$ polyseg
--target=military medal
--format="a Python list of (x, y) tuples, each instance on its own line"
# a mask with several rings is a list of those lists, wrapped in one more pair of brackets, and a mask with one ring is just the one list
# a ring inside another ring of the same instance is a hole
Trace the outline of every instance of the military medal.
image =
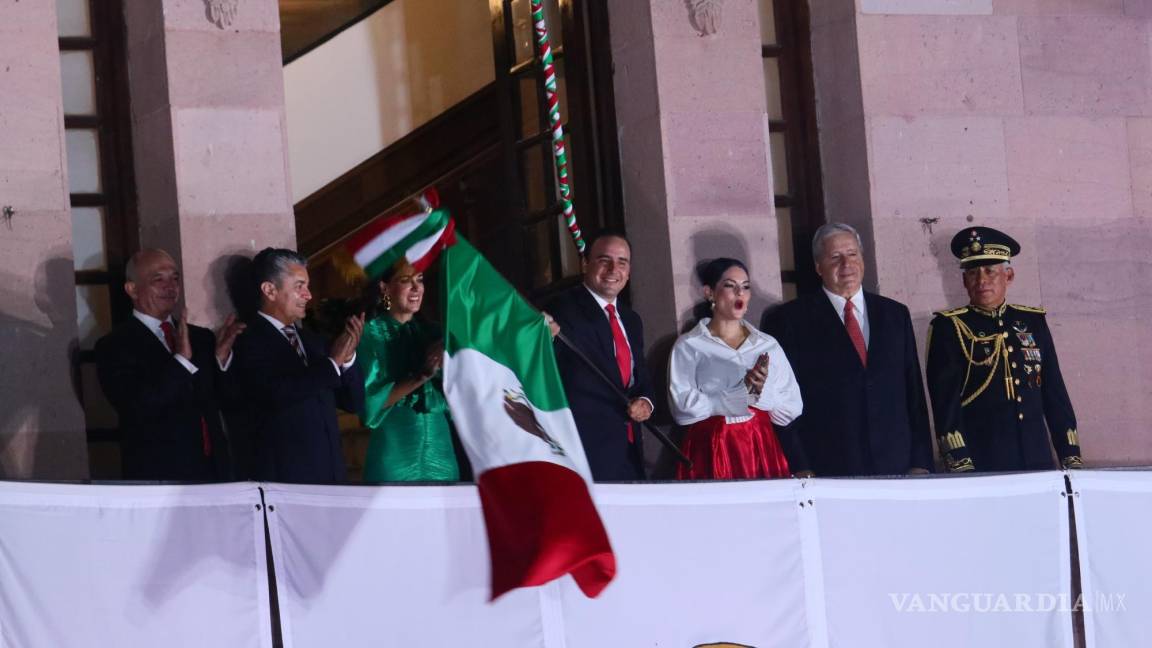
[(1041, 361), (1041, 356), (1040, 349), (1036, 348), (1023, 348), (1022, 351), (1024, 355), (1025, 360), (1029, 362), (1033, 362), (1038, 363)]
[(1037, 347), (1032, 332), (1017, 332), (1017, 336), (1020, 342), (1023, 347)]

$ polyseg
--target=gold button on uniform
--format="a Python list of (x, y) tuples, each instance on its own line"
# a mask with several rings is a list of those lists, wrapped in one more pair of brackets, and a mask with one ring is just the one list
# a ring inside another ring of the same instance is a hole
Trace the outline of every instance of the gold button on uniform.
[(1021, 384), (1020, 383), (1020, 380), (1018, 379), (1014, 379), (1014, 383), (1017, 385)]
[(1017, 364), (1016, 362), (1012, 362), (1011, 366), (1013, 367), (1011, 368), (1017, 368)]
[[(1022, 402), (1022, 398), (1021, 396), (1017, 396), (1017, 402)], [(1022, 413), (1021, 416), (1022, 418)]]
[(1015, 349), (1011, 346), (1008, 346), (1007, 349), (1009, 353), (1012, 353), (1014, 350)]
[(1019, 419), (1022, 420), (1023, 420), (1024, 416), (1023, 413), (1020, 413), (1018, 416)]
[(1003, 332), (1002, 335), (1002, 337), (1006, 339), (1006, 337), (1007, 339), (1009, 334), (1007, 332)]

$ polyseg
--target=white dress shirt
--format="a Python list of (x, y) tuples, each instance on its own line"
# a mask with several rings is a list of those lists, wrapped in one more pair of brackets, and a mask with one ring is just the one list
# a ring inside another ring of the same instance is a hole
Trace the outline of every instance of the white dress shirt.
[[(189, 373), (194, 374), (200, 369), (191, 362), (191, 359), (175, 353), (175, 350), (169, 347), (167, 340), (161, 328), (163, 321), (134, 309), (133, 316), (145, 325), (158, 338), (161, 343), (173, 356)], [(170, 317), (166, 320), (173, 328), (173, 333), (175, 336), (175, 324)]]
[[(750, 407), (769, 412), (774, 425), (786, 425), (800, 415), (803, 409), (801, 394), (791, 366), (782, 348), (774, 338), (760, 331), (745, 321), (741, 322), (749, 334), (737, 350), (711, 333), (707, 327), (711, 319), (705, 318), (692, 330), (678, 338), (672, 350), (669, 373), (671, 401), (674, 419), (679, 425), (688, 425), (718, 415), (725, 416), (728, 423), (739, 423), (751, 419)], [(769, 355), (768, 372), (761, 394), (757, 397), (749, 392), (742, 379), (763, 352)]]
[[(868, 348), (870, 341), (870, 329), (864, 296), (861, 287), (851, 298), (858, 323), (859, 323), (865, 344), (865, 348)], [(842, 323), (844, 322), (844, 309), (845, 305), (848, 300), (823, 288), (824, 292), (830, 300), (838, 315)]]
[[(200, 369), (191, 362), (191, 359), (175, 353), (173, 349), (169, 348), (166, 337), (160, 327), (162, 322), (158, 319), (150, 316), (134, 309), (133, 312), (134, 317), (143, 323), (160, 341), (169, 352), (174, 354), (175, 359), (191, 373), (194, 374)], [(221, 371), (228, 371), (233, 357), (230, 351), (225, 361), (222, 364), (217, 358), (217, 364)], [(176, 325), (170, 316), (166, 321), (173, 327), (173, 334), (175, 335)]]
[[(610, 302), (604, 299), (585, 284), (585, 288), (597, 303), (601, 312), (611, 324), (611, 318), (606, 310), (608, 305), (613, 305), (616, 309), (617, 316), (616, 319), (624, 336), (625, 342), (632, 357), (631, 380), (635, 383), (635, 357), (632, 351), (629, 338), (618, 307), (616, 307), (616, 300), (614, 299)], [(638, 397), (647, 402), (654, 412), (654, 405), (648, 397), (644, 396)], [(615, 353), (615, 346), (612, 351)]]
[[(287, 342), (292, 343), (282, 329), (290, 325), (281, 322), (277, 319), (267, 314), (262, 311), (258, 311), (258, 314), (271, 323)], [(342, 364), (338, 364), (333, 358), (328, 358), (338, 375), (340, 375), (355, 363), (356, 356), (355, 352), (349, 362)], [(302, 338), (297, 331), (297, 336), (299, 341), (301, 352), (304, 353), (304, 361), (307, 365), (306, 351), (304, 349)]]
[[(585, 285), (584, 287), (598, 304), (601, 312), (610, 323), (611, 319), (606, 309), (608, 305), (612, 305), (616, 308), (617, 316), (616, 318), (624, 335), (625, 341), (631, 353), (631, 348), (626, 329), (618, 307), (616, 307), (616, 300), (614, 299), (610, 302), (606, 300)], [(636, 365), (633, 359), (633, 368)]]

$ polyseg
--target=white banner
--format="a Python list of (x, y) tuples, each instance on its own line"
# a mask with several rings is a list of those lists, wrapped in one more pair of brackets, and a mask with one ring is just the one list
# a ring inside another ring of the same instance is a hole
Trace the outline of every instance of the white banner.
[[(595, 486), (594, 493), (619, 562), (619, 576), (597, 600), (583, 597), (569, 578), (489, 602), (489, 556), (477, 492), (473, 486), (265, 486), (284, 646), (487, 646), (545, 648), (686, 647), (725, 642), (759, 648), (770, 646), (985, 647), (1072, 646), (1069, 533), (1063, 473), (894, 480), (792, 480)], [(206, 486), (97, 486), (0, 483), (0, 648), (35, 646), (213, 646), (270, 647), (267, 576), (259, 490), (253, 483)], [(1140, 645), (1152, 630), (1146, 615), (1152, 596), (1145, 546), (1152, 540), (1152, 526), (1138, 513), (1152, 506), (1152, 477), (1147, 473), (1075, 473), (1087, 629), (1093, 647)], [(1111, 608), (1088, 607), (1103, 595)]]
[[(969, 647), (1072, 646), (1068, 517), (1062, 472), (925, 479), (867, 480), (813, 480), (805, 484), (807, 510), (815, 513), (819, 544), (806, 550), (817, 554), (822, 575), (812, 588), (823, 587), (816, 598), (824, 603), (828, 646)], [(822, 636), (813, 645), (824, 645)]]
[(589, 648), (692, 645), (723, 641), (759, 646), (807, 644), (795, 481), (745, 483), (599, 486), (594, 490), (621, 568), (616, 579), (595, 601), (583, 597), (569, 577), (540, 589), (515, 591), (490, 604), (486, 599), (489, 575), (486, 536), (474, 487), (325, 487), (269, 485), (267, 494), (285, 648), (321, 645), (360, 646), (394, 645)]
[(195, 486), (96, 486), (0, 482), (0, 647), (186, 647), (214, 646), (270, 648), (271, 642), (264, 532), (259, 491), (254, 483)]
[(1152, 554), (1147, 550), (1152, 544), (1152, 524), (1148, 514), (1152, 509), (1152, 472), (1092, 471), (1070, 471), (1073, 489), (1081, 580), (1086, 642), (1087, 648), (1111, 648), (1119, 646), (1146, 646), (1152, 636), (1152, 577)]
[(756, 647), (809, 645), (799, 511), (796, 495), (800, 485), (795, 479), (720, 483), (629, 485), (598, 485), (594, 494), (618, 559), (618, 577), (598, 599), (586, 599), (568, 579), (559, 587), (564, 643), (552, 644), (558, 648), (597, 648), (653, 646), (685, 647), (723, 642)]
[(514, 591), (491, 604), (487, 600), (490, 584), (486, 534), (476, 489), (470, 486), (417, 487), (317, 486), (269, 484), (266, 493), (284, 644), (285, 648), (384, 646), (456, 646), (545, 647), (546, 624), (541, 614), (541, 589)]

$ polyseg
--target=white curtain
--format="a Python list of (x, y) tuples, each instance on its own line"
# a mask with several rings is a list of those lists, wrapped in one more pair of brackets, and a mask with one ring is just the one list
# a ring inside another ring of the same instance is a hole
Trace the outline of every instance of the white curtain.
[(115, 486), (61, 485), (0, 482), (0, 648), (215, 646), (266, 648), (271, 645), (263, 521), (258, 488), (253, 483), (198, 486)]
[(417, 487), (299, 486), (269, 484), (266, 494), (285, 648), (385, 646), (545, 646), (546, 623), (541, 614), (542, 589), (515, 591), (489, 604), (489, 565), (486, 537), (477, 494), (472, 486)]
[(1152, 562), (1152, 520), (1148, 517), (1152, 509), (1152, 472), (1077, 471), (1070, 473), (1073, 488), (1085, 629), (1087, 648), (1105, 648), (1152, 645)]
[[(1070, 593), (1070, 563), (1067, 506), (1062, 472), (1020, 475), (886, 480), (814, 480), (805, 485), (807, 512), (814, 514), (818, 535), (805, 537), (810, 553), (818, 553), (819, 574), (810, 573), (817, 600), (823, 602), (827, 645), (834, 647), (971, 647), (1072, 646), (1071, 616), (1053, 603)], [(816, 636), (813, 645), (823, 645), (824, 636)]]
[(595, 495), (618, 560), (618, 577), (598, 599), (586, 599), (569, 579), (560, 585), (559, 612), (565, 641), (554, 647), (583, 648), (657, 646), (687, 646), (724, 642), (760, 647), (809, 645), (798, 499), (799, 482), (790, 480), (725, 483), (597, 486)]
[[(1062, 472), (1021, 475), (881, 480), (801, 480), (596, 486), (594, 492), (618, 559), (618, 577), (598, 599), (585, 599), (569, 579), (489, 601), (488, 549), (478, 497), (473, 486), (395, 487), (264, 485), (285, 646), (491, 646), (555, 648), (686, 646), (724, 642), (753, 646), (828, 647), (1071, 646), (1069, 526)], [(97, 486), (0, 483), (0, 648), (92, 646), (217, 646), (266, 648), (270, 642), (263, 518), (258, 485), (174, 486)], [(1080, 550), (1086, 598), (1110, 595), (1111, 610), (1085, 613), (1091, 646), (1147, 645), (1152, 623), (1137, 612), (1149, 609), (1152, 529), (1142, 512), (1152, 509), (1152, 480), (1147, 473), (1074, 473)]]

